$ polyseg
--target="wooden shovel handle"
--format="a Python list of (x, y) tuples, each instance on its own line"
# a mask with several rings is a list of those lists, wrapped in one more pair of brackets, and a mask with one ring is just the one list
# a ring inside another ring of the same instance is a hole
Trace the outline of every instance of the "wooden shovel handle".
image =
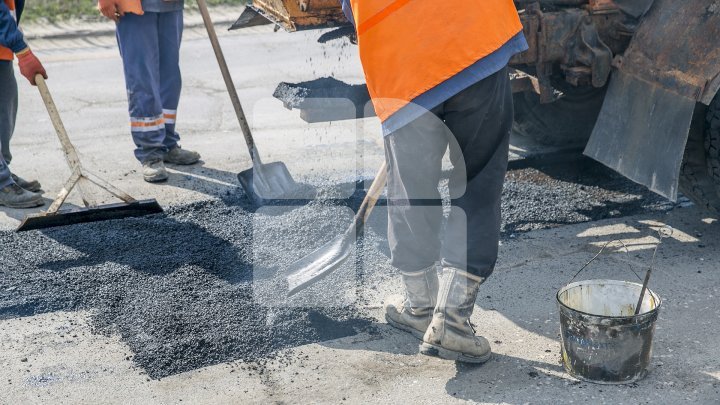
[(387, 181), (387, 163), (383, 162), (363, 201), (355, 219), (356, 222), (356, 226), (362, 225), (367, 221), (385, 186)]
[(206, 0), (196, 0), (201, 14), (220, 69), (229, 95), (251, 156), (252, 162), (260, 165), (259, 156), (255, 148), (254, 139), (232, 78), (209, 13)]
[(67, 161), (72, 171), (77, 171), (80, 167), (80, 161), (76, 151), (70, 140), (48, 87), (42, 75), (39, 74), (34, 77), (39, 91), (50, 117), (52, 123), (59, 139)]
[[(47, 110), (59, 140), (67, 162), (73, 175), (70, 182), (73, 184), (77, 183), (78, 189), (83, 202), (86, 207), (95, 207), (97, 204), (95, 200), (87, 191), (84, 182), (88, 180), (84, 176), (84, 171), (81, 165), (78, 154), (69, 137), (62, 121), (60, 115), (45, 81), (42, 75), (39, 74), (35, 76), (36, 84)], [(68, 194), (72, 189), (73, 185), (67, 185), (52, 205), (51, 209), (57, 210), (63, 203)]]

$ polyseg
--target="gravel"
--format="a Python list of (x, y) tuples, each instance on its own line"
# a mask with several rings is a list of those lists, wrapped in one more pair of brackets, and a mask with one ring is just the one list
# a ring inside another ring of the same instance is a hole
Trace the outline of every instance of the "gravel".
[[(360, 201), (360, 195), (346, 200), (327, 200), (291, 207), (272, 206), (258, 209), (248, 206), (239, 189), (235, 196), (170, 208), (164, 214), (21, 233), (0, 232), (0, 320), (62, 310), (91, 310), (91, 323), (96, 333), (119, 334), (134, 352), (133, 361), (155, 379), (210, 365), (238, 360), (262, 364), (280, 354), (290, 360), (293, 347), (353, 335), (362, 331), (377, 333), (366, 307), (369, 292), (395, 278), (389, 265), (383, 215), (375, 214), (360, 250), (338, 271), (303, 294), (285, 300), (284, 267), (342, 232)], [(556, 167), (510, 171), (503, 199), (504, 216), (503, 233), (506, 238), (530, 230), (604, 218), (672, 209), (673, 205), (597, 165), (582, 161)]]
[(676, 206), (665, 198), (653, 193), (600, 164), (587, 158), (578, 158), (566, 162), (509, 172), (505, 184), (502, 205), (504, 219), (502, 228), (504, 237), (508, 237), (518, 233), (570, 224), (594, 221), (652, 212), (661, 213), (672, 209)]

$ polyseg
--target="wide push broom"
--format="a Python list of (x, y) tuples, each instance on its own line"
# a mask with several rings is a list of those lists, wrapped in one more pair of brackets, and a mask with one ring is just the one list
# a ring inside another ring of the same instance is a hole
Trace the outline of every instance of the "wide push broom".
[[(82, 166), (76, 150), (72, 144), (61, 120), (59, 113), (44, 79), (41, 75), (37, 75), (35, 79), (38, 88), (61, 144), (67, 162), (72, 172), (71, 176), (46, 212), (27, 215), (16, 231), (34, 230), (73, 224), (140, 216), (164, 212), (156, 199), (137, 200), (94, 174), (88, 171)], [(121, 203), (110, 204), (99, 206), (88, 192), (87, 187), (90, 183), (96, 185), (121, 200)], [(79, 192), (85, 207), (64, 210), (60, 209), (71, 192), (77, 185)]]

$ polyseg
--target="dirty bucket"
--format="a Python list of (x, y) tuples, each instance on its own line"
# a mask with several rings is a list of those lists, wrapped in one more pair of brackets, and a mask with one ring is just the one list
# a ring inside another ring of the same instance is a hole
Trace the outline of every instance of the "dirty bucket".
[[(556, 296), (559, 308), (562, 344), (562, 361), (567, 372), (573, 377), (590, 382), (604, 384), (625, 384), (637, 381), (645, 377), (651, 357), (652, 341), (661, 303), (659, 296), (649, 289), (645, 291), (638, 315), (634, 315), (643, 288), (642, 284), (625, 281), (605, 280), (588, 280), (571, 283), (559, 290)], [(581, 271), (596, 259), (596, 255)]]
[(641, 284), (623, 281), (605, 280), (587, 280), (570, 284), (560, 290), (556, 296), (559, 304), (562, 342), (562, 359), (566, 371), (574, 377), (596, 383), (613, 384), (629, 383), (642, 379), (650, 362), (653, 336), (660, 305), (660, 298), (649, 289), (645, 295), (639, 315), (634, 315), (636, 303), (642, 288)]

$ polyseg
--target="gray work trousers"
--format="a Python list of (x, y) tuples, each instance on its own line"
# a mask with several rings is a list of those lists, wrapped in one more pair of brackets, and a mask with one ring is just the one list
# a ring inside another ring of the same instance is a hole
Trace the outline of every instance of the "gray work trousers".
[[(497, 73), (466, 89), (416, 120), (385, 138), (385, 149), (388, 166), (388, 202), (389, 220), (388, 233), (392, 265), (403, 271), (418, 271), (441, 261), (443, 266), (459, 268), (479, 277), (487, 278), (493, 271), (497, 259), (501, 220), (500, 205), (502, 190), (508, 162), (509, 137), (513, 118), (512, 97), (507, 67)], [(449, 147), (453, 167), (449, 180), (450, 201), (449, 214), (443, 228), (444, 211), (438, 186), (442, 175), (442, 160)]]
[(11, 173), (8, 166), (12, 158), (10, 150), (10, 141), (14, 131), (18, 106), (18, 89), (13, 68), (13, 61), (0, 61), (0, 189), (14, 183), (11, 177)]

